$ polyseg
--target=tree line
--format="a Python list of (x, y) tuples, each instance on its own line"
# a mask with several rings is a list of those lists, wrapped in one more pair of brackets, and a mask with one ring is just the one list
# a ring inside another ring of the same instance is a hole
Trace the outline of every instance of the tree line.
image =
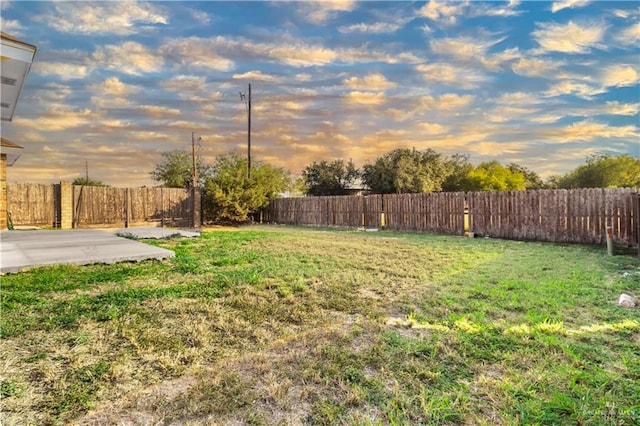
[(483, 162), (476, 166), (470, 163), (467, 155), (459, 154), (447, 157), (430, 149), (422, 150), (394, 149), (357, 170), (352, 161), (339, 160), (314, 162), (306, 167), (302, 173), (303, 186), (307, 195), (343, 195), (359, 189), (381, 194), (402, 193), (412, 193), (528, 190), (529, 189), (585, 188), (598, 187), (607, 188), (640, 186), (640, 159), (627, 155), (614, 156), (605, 154), (599, 154), (588, 157), (585, 164), (578, 167), (565, 175), (551, 177), (545, 181), (535, 172), (516, 163), (504, 165), (496, 161)]
[[(258, 161), (252, 163), (251, 178), (247, 174), (247, 160), (235, 154), (218, 155), (212, 164), (206, 164), (199, 158), (196, 165), (199, 179), (195, 186), (204, 189), (204, 216), (215, 222), (243, 222), (248, 220), (251, 214), (267, 206), (269, 200), (286, 192), (295, 196), (307, 195), (311, 196), (344, 195), (359, 190), (385, 194), (398, 193), (409, 193), (489, 191), (592, 187), (640, 187), (640, 159), (625, 155), (615, 156), (603, 154), (593, 155), (587, 158), (585, 163), (565, 175), (551, 177), (545, 181), (534, 171), (515, 163), (503, 165), (497, 161), (484, 162), (474, 166), (467, 155), (459, 154), (447, 157), (433, 150), (393, 149), (358, 170), (351, 160), (316, 161), (306, 166), (297, 179), (287, 170)], [(162, 153), (163, 160), (157, 164), (151, 174), (154, 181), (166, 187), (193, 188), (191, 154), (183, 151)]]

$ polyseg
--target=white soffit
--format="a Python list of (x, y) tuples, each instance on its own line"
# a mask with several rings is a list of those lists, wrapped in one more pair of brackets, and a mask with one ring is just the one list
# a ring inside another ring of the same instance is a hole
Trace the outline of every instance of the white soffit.
[(2, 33), (0, 53), (1, 59), (1, 119), (4, 121), (11, 121), (13, 117), (17, 103), (36, 51), (35, 46), (30, 45), (8, 36)]

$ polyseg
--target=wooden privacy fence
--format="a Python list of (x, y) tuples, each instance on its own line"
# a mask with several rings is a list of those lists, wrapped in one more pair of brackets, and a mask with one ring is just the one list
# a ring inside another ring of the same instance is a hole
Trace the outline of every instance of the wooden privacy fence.
[(496, 192), (478, 192), (468, 193), (469, 229), (480, 234), (500, 238), (519, 240), (530, 240), (595, 244), (603, 244), (606, 240), (606, 226), (612, 226), (614, 243), (631, 246), (637, 244), (637, 214), (633, 208), (633, 195), (638, 189), (622, 188), (620, 189), (587, 189)]
[(381, 228), (403, 231), (429, 232), (454, 235), (463, 235), (465, 231), (465, 215), (469, 224), (468, 230), (480, 235), (506, 239), (595, 244), (603, 244), (606, 239), (606, 227), (611, 225), (615, 244), (635, 247), (638, 243), (639, 220), (638, 207), (634, 210), (634, 194), (639, 190), (632, 188), (616, 189), (588, 189), (491, 192), (374, 195), (362, 196), (282, 198), (272, 199), (262, 218), (268, 222), (297, 225)]
[(74, 227), (112, 225), (125, 223), (125, 225), (158, 222), (162, 225), (169, 224), (179, 226), (188, 226), (192, 220), (192, 204), (190, 191), (178, 188), (123, 188), (84, 186), (73, 186), (73, 218)]
[(395, 230), (403, 230), (458, 235), (464, 235), (464, 218), (465, 198), (463, 192), (451, 193), (409, 194), (385, 195), (383, 199), (385, 228)]
[(395, 230), (407, 230), (460, 235), (464, 234), (464, 193), (434, 193), (432, 194), (414, 194), (350, 196), (310, 197), (272, 199), (268, 208), (263, 214), (263, 219), (268, 222), (285, 224), (319, 226), (336, 226), (378, 228), (382, 227)]
[(13, 225), (22, 226), (53, 226), (57, 221), (57, 205), (58, 197), (55, 195), (60, 192), (56, 185), (37, 184), (25, 183), (13, 183), (9, 182), (7, 185), (7, 209), (11, 217)]
[[(68, 184), (55, 184), (7, 183), (7, 205), (14, 226), (60, 226), (66, 214), (70, 215), (68, 222), (76, 227), (125, 226), (139, 224), (190, 226), (193, 222), (193, 203), (191, 191), (178, 188), (126, 188), (79, 186), (72, 186)], [(196, 224), (200, 223), (200, 194), (196, 192)], [(65, 199), (65, 191), (61, 191), (61, 185), (68, 185), (69, 199)], [(64, 208), (66, 202), (69, 206), (68, 210)]]
[(354, 227), (362, 226), (364, 210), (364, 196), (328, 196), (325, 197), (283, 198), (271, 199), (268, 210), (263, 213), (265, 221), (285, 224), (298, 224), (320, 226), (331, 226)]

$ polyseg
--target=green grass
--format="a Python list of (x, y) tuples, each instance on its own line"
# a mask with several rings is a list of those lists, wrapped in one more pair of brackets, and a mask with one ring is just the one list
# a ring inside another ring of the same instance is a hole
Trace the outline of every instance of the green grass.
[(632, 256), (607, 257), (605, 248), (382, 232), (377, 233), (266, 226), (203, 233), (198, 239), (172, 239), (147, 242), (176, 251), (175, 259), (135, 264), (48, 267), (2, 277), (1, 366), (2, 424), (66, 424), (72, 422), (111, 424), (314, 424), (393, 425), (426, 424), (546, 424), (615, 425), (640, 423), (640, 310), (619, 308), (615, 302), (621, 292), (640, 295), (640, 263)]

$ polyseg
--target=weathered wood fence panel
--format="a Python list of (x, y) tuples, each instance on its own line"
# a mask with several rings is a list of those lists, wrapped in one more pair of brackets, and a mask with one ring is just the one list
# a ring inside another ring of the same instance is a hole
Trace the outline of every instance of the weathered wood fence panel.
[[(127, 226), (131, 224), (163, 224), (181, 226), (190, 226), (193, 219), (192, 191), (178, 188), (124, 188), (81, 186), (73, 186), (73, 215), (72, 222), (74, 227)], [(60, 184), (49, 185), (25, 183), (8, 183), (7, 188), (8, 209), (12, 216), (14, 226), (55, 226), (60, 223)]]
[(363, 196), (329, 196), (327, 197), (312, 197), (282, 198), (272, 199), (269, 206), (263, 215), (263, 221), (284, 224), (316, 226), (330, 226), (353, 227), (362, 226), (365, 213), (365, 206)]
[(473, 192), (467, 194), (469, 210), (469, 230), (479, 234), (499, 238), (519, 240), (530, 240), (592, 244), (604, 244), (606, 237), (606, 227), (610, 225), (613, 229), (614, 243), (621, 245), (637, 245), (636, 224), (637, 218), (633, 211), (632, 195), (638, 190), (632, 188), (610, 189), (589, 189), (551, 190), (497, 192)]
[(192, 207), (190, 191), (178, 188), (125, 188), (74, 186), (74, 227), (91, 226), (118, 225), (125, 224), (155, 222), (183, 226), (189, 225), (192, 218)]
[(341, 196), (286, 198), (272, 199), (262, 219), (268, 222), (297, 225), (359, 227), (378, 228), (382, 226), (382, 215), (384, 211), (386, 228), (396, 230), (409, 230), (462, 235), (464, 231), (464, 193), (438, 193), (436, 194), (406, 194), (359, 196)]
[(375, 194), (362, 197), (364, 205), (363, 207), (364, 215), (364, 226), (367, 228), (382, 228), (382, 214), (384, 210), (383, 201), (383, 196), (379, 194)]
[(125, 205), (126, 197), (126, 189), (122, 188), (87, 186), (73, 186), (73, 197), (74, 201), (73, 206), (74, 216), (73, 221), (74, 227), (96, 225), (120, 225), (125, 223), (126, 219), (126, 209)]
[(402, 194), (384, 195), (385, 228), (389, 229), (460, 235), (464, 234), (464, 193), (433, 193), (429, 194)]
[(53, 226), (56, 222), (55, 185), (20, 183), (13, 183), (9, 182), (7, 185), (7, 209), (11, 216), (13, 225), (20, 226)]

